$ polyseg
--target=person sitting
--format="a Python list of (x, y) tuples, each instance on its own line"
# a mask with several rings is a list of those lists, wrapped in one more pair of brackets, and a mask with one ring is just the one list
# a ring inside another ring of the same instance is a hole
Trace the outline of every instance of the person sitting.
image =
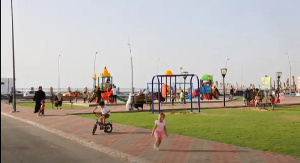
[[(99, 115), (100, 121), (103, 125), (106, 123), (106, 119), (110, 117), (110, 113), (111, 113), (110, 109), (105, 105), (104, 101), (100, 101), (98, 106), (95, 108), (94, 107), (93, 113), (95, 113)], [(94, 112), (98, 109), (100, 112)]]
[(256, 106), (259, 110), (259, 106), (261, 102), (261, 98), (259, 93), (257, 93), (255, 97), (255, 108)]

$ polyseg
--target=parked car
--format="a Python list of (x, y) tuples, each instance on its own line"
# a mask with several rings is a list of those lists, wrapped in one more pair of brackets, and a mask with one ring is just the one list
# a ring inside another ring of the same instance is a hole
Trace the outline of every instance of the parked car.
[(28, 91), (25, 91), (23, 95), (23, 97), (29, 97), (27, 98), (32, 97), (33, 98), (35, 94), (35, 91), (30, 91), (32, 90)]

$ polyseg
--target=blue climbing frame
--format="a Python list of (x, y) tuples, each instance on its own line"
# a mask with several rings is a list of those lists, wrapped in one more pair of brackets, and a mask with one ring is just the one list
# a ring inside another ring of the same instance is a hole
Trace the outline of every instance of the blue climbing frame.
[[(157, 78), (158, 82), (158, 99), (159, 103), (161, 101), (160, 98), (161, 98), (160, 96), (161, 90), (160, 92), (161, 87), (161, 83), (162, 84), (159, 78), (162, 80), (163, 77), (166, 77), (166, 82), (167, 84), (167, 79), (169, 76), (170, 80), (170, 84), (171, 82), (172, 77), (175, 77), (175, 88), (174, 88), (176, 91), (176, 78), (179, 77), (191, 77), (190, 79), (190, 83), (191, 89), (193, 85), (192, 82), (193, 77), (196, 76), (197, 80), (197, 84), (198, 88), (197, 87), (198, 92), (200, 92), (200, 88), (199, 79), (197, 75), (195, 74), (179, 74), (177, 75), (157, 75), (153, 76), (152, 81), (152, 101), (152, 106), (151, 104), (152, 113), (154, 113), (154, 94), (153, 89), (154, 79)], [(198, 100), (198, 112), (200, 112), (200, 93), (197, 94)], [(190, 103), (191, 105), (191, 112), (193, 112), (193, 103), (192, 99)], [(161, 108), (159, 104), (158, 106), (158, 111), (160, 114), (161, 110)]]

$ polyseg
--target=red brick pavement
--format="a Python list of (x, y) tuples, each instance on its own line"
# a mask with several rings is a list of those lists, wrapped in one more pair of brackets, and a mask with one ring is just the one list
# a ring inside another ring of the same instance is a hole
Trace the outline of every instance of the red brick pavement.
[[(33, 114), (33, 109), (31, 108), (17, 106), (17, 113), (10, 113), (12, 106), (1, 101), (1, 114), (18, 119), (45, 129), (103, 152), (129, 162), (154, 162), (163, 163), (168, 162), (177, 163), (194, 162), (223, 163), (269, 163), (300, 163), (300, 158), (251, 149), (232, 145), (200, 139), (175, 134), (171, 134), (169, 137), (164, 139), (159, 151), (153, 149), (154, 138), (150, 135), (151, 130), (116, 123), (112, 124), (114, 128), (112, 133), (108, 134), (98, 129), (95, 136), (91, 132), (95, 120), (81, 117), (71, 114), (78, 113), (90, 113), (93, 109), (78, 109), (46, 110), (45, 116), (39, 117)], [(223, 102), (214, 102), (206, 103), (202, 102), (200, 108), (208, 108), (223, 107)], [(283, 101), (281, 101), (281, 105), (296, 104), (300, 104), (300, 98), (287, 98)], [(175, 105), (162, 105), (162, 109), (189, 108), (190, 104), (181, 105), (180, 103)], [(114, 105), (110, 106), (114, 112), (125, 111), (125, 105)], [(242, 106), (240, 102), (226, 102), (226, 106), (233, 107)]]

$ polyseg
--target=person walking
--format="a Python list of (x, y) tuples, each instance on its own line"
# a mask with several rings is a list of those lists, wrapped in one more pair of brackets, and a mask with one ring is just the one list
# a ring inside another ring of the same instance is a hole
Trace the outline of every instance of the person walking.
[(156, 140), (154, 144), (153, 143), (153, 148), (157, 150), (159, 150), (159, 147), (162, 141), (163, 137), (163, 133), (165, 133), (168, 138), (167, 128), (166, 126), (165, 115), (164, 113), (160, 113), (158, 119), (159, 120), (155, 120), (155, 124), (151, 134), (153, 136), (155, 136)]
[(40, 109), (38, 114), (36, 115), (38, 116), (42, 116), (40, 115), (44, 116), (45, 105), (45, 101), (43, 100), (42, 100)]
[(185, 99), (184, 94), (184, 93), (182, 89), (180, 93), (181, 104), (185, 103), (184, 102), (184, 97)]
[(46, 97), (45, 93), (42, 89), (42, 86), (39, 86), (39, 90), (35, 92), (35, 94), (33, 100), (34, 102), (35, 100), (36, 105), (35, 103), (35, 108), (34, 113), (38, 113), (40, 109), (41, 103), (41, 101), (46, 99)]

